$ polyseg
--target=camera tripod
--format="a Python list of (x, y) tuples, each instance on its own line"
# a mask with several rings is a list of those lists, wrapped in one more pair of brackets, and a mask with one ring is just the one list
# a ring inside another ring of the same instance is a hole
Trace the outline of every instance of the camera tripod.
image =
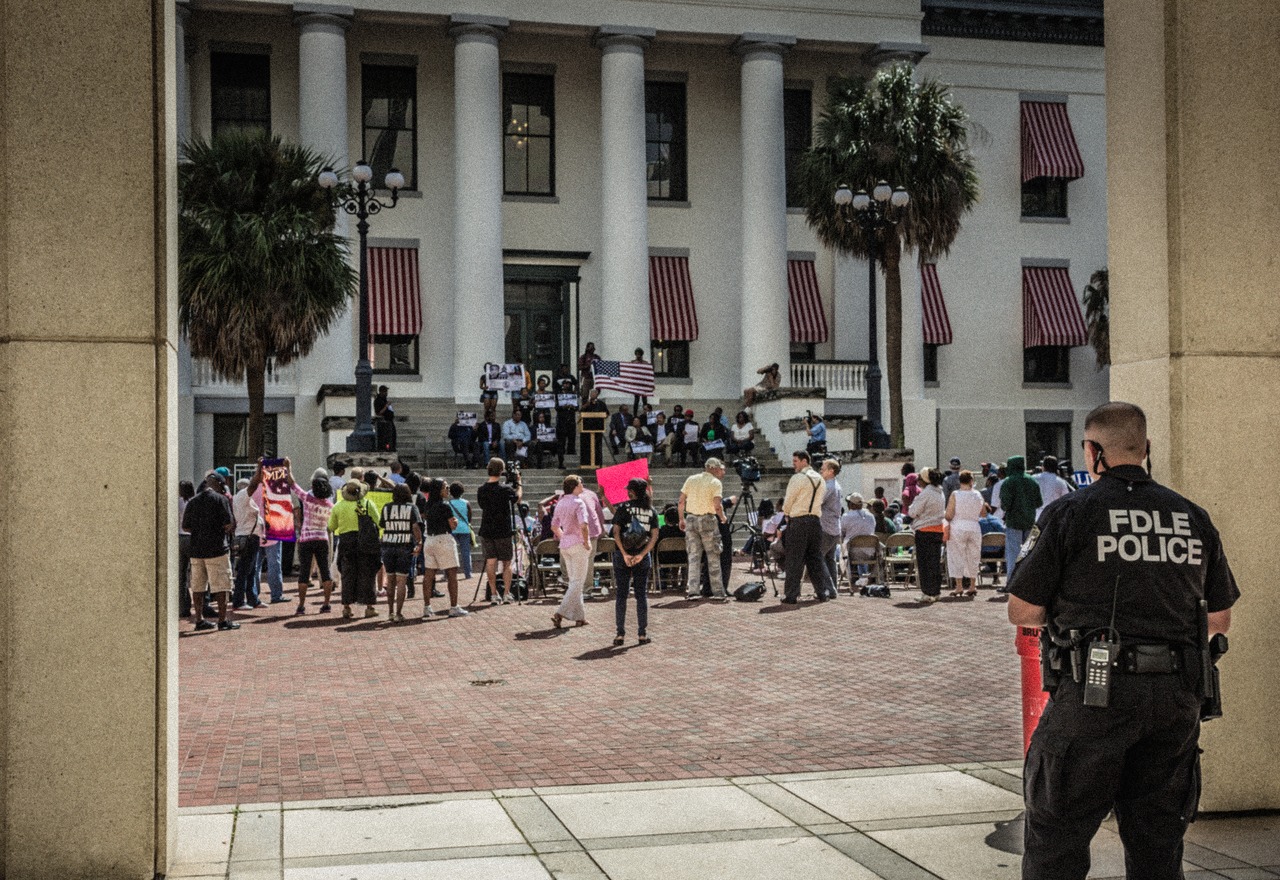
[[(751, 519), (758, 514), (758, 503), (754, 492), (755, 481), (749, 481), (743, 480), (742, 488), (737, 501), (734, 505), (729, 517), (728, 522), (731, 534), (752, 529)], [(737, 512), (745, 506), (747, 512), (745, 521), (741, 523), (736, 523)]]

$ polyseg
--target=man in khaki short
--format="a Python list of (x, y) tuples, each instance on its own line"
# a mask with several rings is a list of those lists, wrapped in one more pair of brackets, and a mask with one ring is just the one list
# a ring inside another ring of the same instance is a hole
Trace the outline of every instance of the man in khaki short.
[(202, 616), (203, 596), (207, 588), (217, 604), (219, 620), (215, 627), (220, 630), (236, 630), (240, 625), (229, 619), (229, 595), (232, 589), (231, 569), (227, 537), (234, 529), (235, 523), (230, 504), (223, 493), (224, 485), (222, 476), (214, 472), (206, 477), (204, 489), (188, 502), (183, 518), (182, 527), (191, 534), (190, 550), (191, 570), (189, 586), (193, 597), (193, 608), (198, 617), (195, 630), (212, 630), (216, 625)]
[(703, 472), (689, 477), (685, 482), (679, 497), (678, 507), (680, 528), (685, 532), (688, 559), (689, 585), (688, 599), (698, 599), (700, 595), (697, 585), (702, 567), (702, 556), (706, 554), (709, 580), (719, 599), (727, 599), (728, 595), (724, 587), (721, 572), (721, 542), (720, 523), (727, 522), (722, 502), (724, 465), (720, 459), (712, 457), (706, 460)]

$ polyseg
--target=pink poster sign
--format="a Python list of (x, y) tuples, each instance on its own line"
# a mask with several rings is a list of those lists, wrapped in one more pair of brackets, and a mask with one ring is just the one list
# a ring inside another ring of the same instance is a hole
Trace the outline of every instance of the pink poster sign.
[(649, 463), (647, 459), (641, 458), (625, 463), (598, 469), (596, 473), (597, 480), (607, 500), (612, 506), (627, 501), (626, 484), (633, 478), (649, 479)]

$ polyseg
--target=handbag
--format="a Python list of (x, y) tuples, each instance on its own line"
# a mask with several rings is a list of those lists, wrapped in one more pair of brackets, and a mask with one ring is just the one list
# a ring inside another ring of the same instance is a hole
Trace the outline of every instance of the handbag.
[(381, 551), (381, 543), (378, 526), (369, 513), (366, 503), (362, 502), (356, 507), (358, 526), (356, 548), (358, 553), (366, 555), (379, 555)]

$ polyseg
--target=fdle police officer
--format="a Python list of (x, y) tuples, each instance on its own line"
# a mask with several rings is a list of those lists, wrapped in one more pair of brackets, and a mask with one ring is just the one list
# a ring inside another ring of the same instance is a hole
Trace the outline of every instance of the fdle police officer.
[(1084, 683), (1073, 680), (1069, 662), (1032, 738), (1024, 769), (1025, 821), (1023, 878), (1085, 878), (1089, 867), (1089, 843), (1108, 812), (1115, 808), (1126, 856), (1128, 878), (1181, 879), (1182, 839), (1199, 797), (1198, 741), (1200, 705), (1199, 600), (1208, 600), (1210, 634), (1226, 632), (1238, 590), (1207, 512), (1152, 480), (1142, 463), (1149, 453), (1145, 415), (1133, 404), (1114, 402), (1096, 408), (1086, 419), (1083, 446), (1088, 471), (1098, 477), (1091, 486), (1063, 497), (1044, 509), (1031, 543), (1010, 582), (1009, 621), (1017, 626), (1045, 626), (1061, 636), (1077, 630), (1084, 649), (1113, 625), (1122, 647), (1112, 674), (1107, 707), (1083, 705)]

